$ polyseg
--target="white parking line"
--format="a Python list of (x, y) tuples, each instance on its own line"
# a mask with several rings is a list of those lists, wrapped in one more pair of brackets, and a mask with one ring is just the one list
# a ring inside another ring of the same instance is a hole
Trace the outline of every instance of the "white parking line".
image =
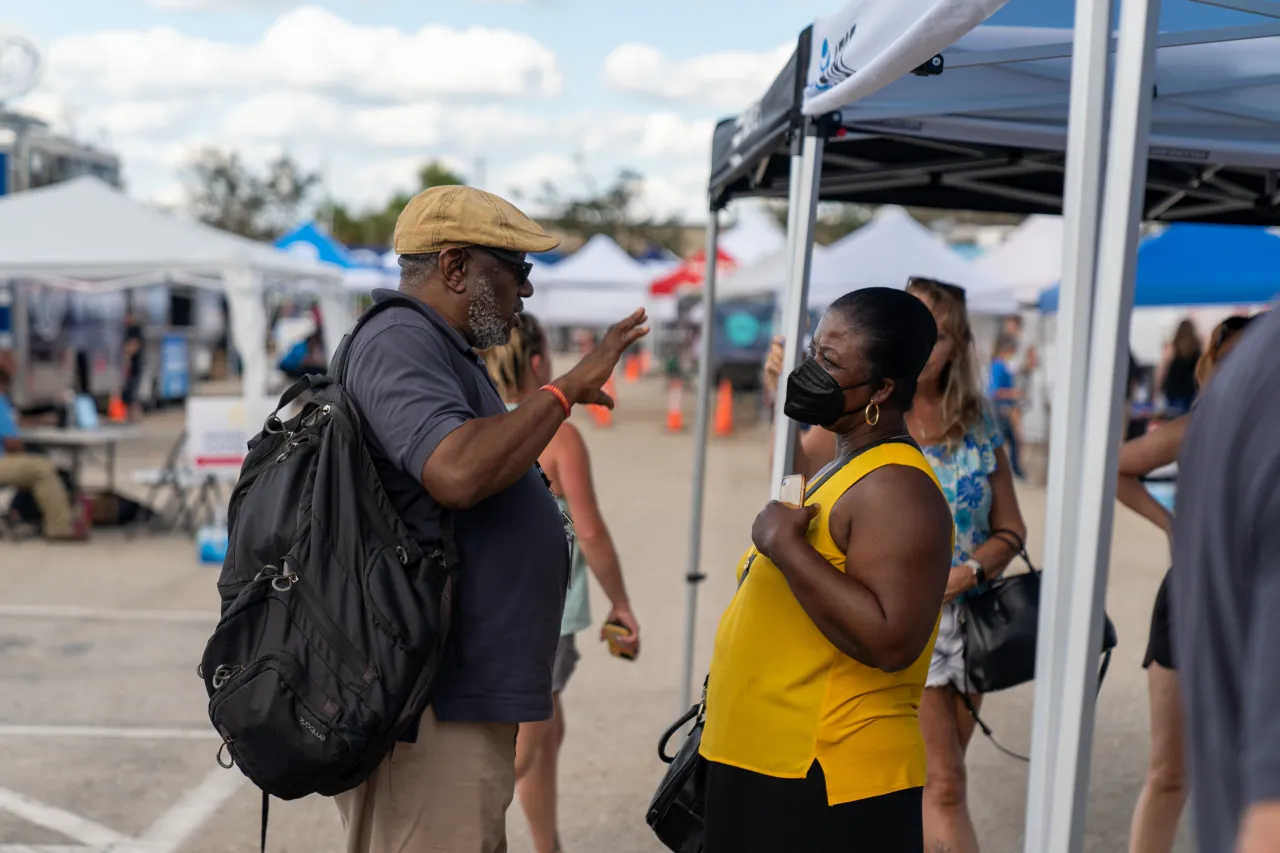
[(164, 740), (220, 740), (217, 734), (211, 727), (193, 728), (157, 728), (103, 727), (68, 725), (32, 725), (0, 724), (0, 737), (54, 737)]
[(0, 810), (77, 841), (84, 845), (0, 844), (0, 853), (176, 853), (200, 828), (244, 783), (245, 778), (237, 769), (225, 770), (218, 768), (209, 773), (198, 786), (190, 790), (172, 806), (139, 838), (131, 838), (80, 816), (40, 802), (6, 788), (0, 787)]
[(53, 605), (0, 605), (0, 616), (42, 619), (58, 619), (94, 621), (157, 622), (206, 624), (211, 625), (217, 622), (219, 616), (214, 612), (150, 610), (125, 610)]
[(148, 829), (139, 840), (140, 846), (151, 853), (174, 853), (237, 791), (246, 778), (238, 768), (227, 769), (217, 768), (208, 774), (200, 785), (189, 791)]
[(0, 809), (8, 812), (29, 822), (58, 833), (93, 848), (102, 849), (123, 849), (132, 843), (130, 839), (115, 831), (87, 819), (55, 807), (44, 804), (7, 788), (0, 787)]

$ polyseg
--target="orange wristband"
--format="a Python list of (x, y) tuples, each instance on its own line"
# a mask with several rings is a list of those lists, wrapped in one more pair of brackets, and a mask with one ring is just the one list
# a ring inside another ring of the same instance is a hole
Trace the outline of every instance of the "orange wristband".
[(571, 405), (565, 394), (558, 388), (550, 383), (541, 387), (539, 390), (551, 392), (561, 405), (565, 418), (568, 419), (571, 414)]

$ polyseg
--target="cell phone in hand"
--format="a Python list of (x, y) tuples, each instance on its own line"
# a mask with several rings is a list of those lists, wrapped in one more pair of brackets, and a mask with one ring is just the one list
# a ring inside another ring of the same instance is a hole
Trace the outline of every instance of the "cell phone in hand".
[(605, 624), (603, 628), (610, 653), (614, 656), (633, 662), (637, 657), (632, 651), (620, 645), (619, 640), (631, 637), (631, 630), (619, 622), (610, 621)]
[(780, 502), (797, 507), (803, 506), (805, 498), (806, 486), (806, 479), (804, 475), (797, 474), (783, 476), (779, 497)]

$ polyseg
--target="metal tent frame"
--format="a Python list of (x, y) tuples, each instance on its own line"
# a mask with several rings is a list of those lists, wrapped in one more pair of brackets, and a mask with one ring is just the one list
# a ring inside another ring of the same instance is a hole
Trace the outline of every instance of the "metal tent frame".
[[(1006, 49), (942, 51), (943, 70), (1005, 65), (1027, 73), (1034, 63), (1070, 58), (1068, 94), (1057, 91), (1012, 96), (928, 99), (885, 103), (894, 85), (838, 113), (794, 119), (786, 129), (775, 125), (736, 146), (754, 109), (716, 127), (707, 254), (715, 254), (718, 211), (734, 197), (788, 197), (791, 276), (784, 301), (785, 365), (797, 365), (807, 293), (815, 212), (818, 200), (881, 202), (949, 208), (1065, 214), (1064, 259), (1059, 314), (1058, 395), (1052, 417), (1044, 577), (1024, 850), (1028, 853), (1078, 853), (1083, 849), (1086, 799), (1110, 545), (1126, 360), (1122, 340), (1130, 321), (1138, 229), (1142, 219), (1280, 225), (1280, 145), (1273, 144), (1280, 114), (1200, 99), (1226, 91), (1202, 82), (1156, 91), (1157, 50), (1280, 37), (1280, 23), (1163, 35), (1156, 33), (1161, 0), (1122, 0), (1118, 33), (1110, 32), (1116, 0), (1077, 0), (1072, 37)], [(689, 591), (682, 704), (687, 707), (693, 675), (693, 636), (700, 557), (709, 391), (709, 361), (716, 282), (706, 281), (694, 459), (692, 531), (687, 575)], [(1245, 127), (1240, 139), (1209, 134), (1194, 143), (1153, 123), (1154, 103), (1171, 101), (1194, 112), (1217, 114), (1223, 123)], [(778, 395), (772, 478), (773, 497), (791, 465), (796, 425), (784, 416)], [(1054, 126), (996, 119), (991, 113), (1066, 108), (1070, 117)], [(1192, 0), (1279, 19), (1278, 0)], [(788, 83), (798, 93), (813, 28), (802, 33)], [(1280, 85), (1278, 73), (1235, 76), (1232, 89)]]

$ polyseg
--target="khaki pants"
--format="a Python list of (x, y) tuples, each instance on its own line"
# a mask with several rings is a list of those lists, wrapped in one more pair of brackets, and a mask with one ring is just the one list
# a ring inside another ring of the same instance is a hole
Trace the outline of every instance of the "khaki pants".
[(505, 813), (513, 798), (517, 724), (440, 723), (429, 708), (422, 718), (416, 743), (397, 743), (393, 751), (360, 787), (334, 797), (347, 833), (346, 853), (506, 853)]
[(53, 463), (44, 457), (21, 453), (0, 455), (0, 486), (16, 487), (30, 491), (42, 514), (44, 535), (49, 538), (67, 538), (73, 535), (70, 507), (66, 491)]

